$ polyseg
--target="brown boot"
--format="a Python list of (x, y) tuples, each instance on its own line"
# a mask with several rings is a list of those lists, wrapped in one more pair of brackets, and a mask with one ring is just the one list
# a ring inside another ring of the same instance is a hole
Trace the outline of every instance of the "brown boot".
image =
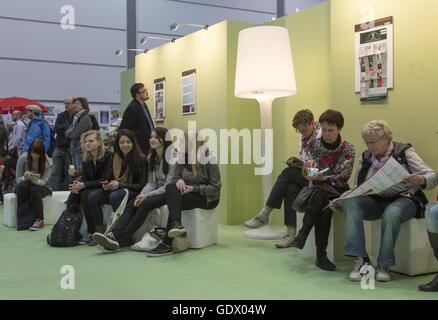
[[(98, 233), (104, 234), (106, 230), (106, 225), (95, 225), (95, 232)], [(96, 246), (97, 244), (95, 240), (93, 239), (92, 238), (91, 242), (88, 243), (88, 246)]]

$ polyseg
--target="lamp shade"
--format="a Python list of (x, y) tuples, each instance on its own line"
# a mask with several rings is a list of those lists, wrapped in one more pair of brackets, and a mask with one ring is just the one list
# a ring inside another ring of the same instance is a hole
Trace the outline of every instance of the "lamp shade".
[(296, 94), (296, 84), (292, 57), (288, 30), (284, 27), (272, 26), (259, 26), (245, 29), (239, 32), (238, 42), (235, 87), (235, 96), (243, 98), (255, 98), (262, 97), (268, 99), (272, 99)]

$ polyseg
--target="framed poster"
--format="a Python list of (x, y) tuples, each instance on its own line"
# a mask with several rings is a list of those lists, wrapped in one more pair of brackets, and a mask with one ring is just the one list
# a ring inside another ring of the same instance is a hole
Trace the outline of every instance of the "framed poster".
[(186, 71), (182, 72), (182, 115), (192, 114), (196, 114), (196, 69)]
[(157, 122), (163, 122), (165, 117), (165, 79), (164, 77), (159, 79), (154, 80), (154, 121)]
[(355, 26), (355, 91), (360, 93), (360, 97), (361, 101), (383, 99), (387, 97), (387, 88), (393, 88), (393, 17), (387, 17), (381, 19), (365, 23), (359, 24)]

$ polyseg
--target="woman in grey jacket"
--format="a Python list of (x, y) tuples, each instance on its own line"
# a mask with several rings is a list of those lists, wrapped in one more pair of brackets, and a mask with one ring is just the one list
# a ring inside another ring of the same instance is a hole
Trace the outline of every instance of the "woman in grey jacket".
[(17, 215), (18, 215), (23, 204), (30, 201), (30, 207), (35, 214), (36, 220), (29, 230), (37, 231), (42, 229), (44, 225), (43, 203), (41, 199), (52, 193), (48, 184), (52, 169), (52, 162), (50, 158), (46, 156), (43, 141), (40, 139), (36, 139), (31, 144), (27, 152), (22, 154), (18, 160), (16, 168), (16, 179), (17, 185), (15, 189), (15, 192), (17, 196)]
[(173, 181), (176, 167), (175, 165), (169, 165), (165, 157), (166, 149), (170, 146), (171, 142), (165, 140), (167, 129), (161, 127), (157, 127), (151, 132), (150, 143), (151, 150), (148, 159), (148, 182), (138, 196), (134, 199), (129, 201), (123, 213), (119, 219), (116, 226), (112, 231), (105, 234), (101, 233), (94, 233), (93, 238), (99, 246), (98, 248), (105, 252), (114, 252), (121, 247), (126, 247), (132, 245), (132, 236), (144, 222), (149, 212), (166, 204), (166, 199), (165, 192), (167, 184)]
[(73, 118), (73, 121), (69, 128), (65, 132), (65, 136), (70, 139), (70, 149), (69, 151), (72, 159), (72, 163), (75, 167), (75, 170), (80, 170), (82, 165), (82, 155), (81, 138), (82, 134), (92, 129), (92, 123), (91, 119), (89, 115), (89, 107), (88, 102), (86, 98), (79, 97), (74, 99), (75, 109), (76, 112)]
[[(171, 245), (173, 238), (187, 234), (181, 223), (181, 218), (182, 210), (188, 210), (196, 208), (200, 208), (210, 210), (215, 208), (219, 204), (221, 185), (221, 179), (219, 167), (215, 158), (209, 151), (207, 146), (203, 144), (202, 139), (197, 135), (189, 137), (197, 142), (195, 143), (187, 143), (188, 139), (186, 134), (185, 152), (184, 157), (179, 157), (173, 183), (166, 185), (166, 202), (169, 212), (167, 227), (167, 233), (163, 241), (155, 248), (147, 254), (150, 258), (174, 253)], [(197, 145), (193, 150), (188, 150), (187, 145)]]

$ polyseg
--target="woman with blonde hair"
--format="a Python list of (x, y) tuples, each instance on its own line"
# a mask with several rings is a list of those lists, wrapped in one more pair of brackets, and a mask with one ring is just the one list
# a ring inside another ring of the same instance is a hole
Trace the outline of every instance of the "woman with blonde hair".
[(93, 232), (104, 232), (105, 227), (102, 220), (94, 220), (87, 204), (87, 200), (90, 193), (102, 187), (102, 183), (107, 179), (109, 167), (111, 163), (112, 153), (105, 150), (100, 132), (95, 130), (91, 130), (83, 134), (81, 138), (83, 143), (84, 150), (82, 162), (82, 171), (80, 179), (75, 180), (69, 187), (71, 193), (67, 202), (67, 207), (69, 208), (73, 205), (81, 205), (87, 224), (87, 233), (78, 244), (87, 244), (91, 242)]

